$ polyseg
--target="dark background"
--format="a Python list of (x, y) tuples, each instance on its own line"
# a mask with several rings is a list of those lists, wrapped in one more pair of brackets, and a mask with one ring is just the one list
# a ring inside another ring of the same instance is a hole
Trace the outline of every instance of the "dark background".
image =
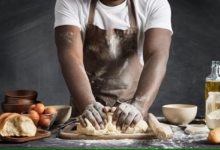
[[(31, 89), (39, 91), (38, 99), (47, 105), (52, 104), (69, 104), (69, 92), (61, 72), (54, 40), (54, 32), (53, 28), (54, 20), (54, 12), (55, 0), (0, 0), (0, 102), (4, 102), (4, 92), (17, 89)], [(169, 0), (172, 10), (172, 21), (174, 33), (170, 53), (170, 58), (168, 63), (167, 72), (156, 99), (149, 111), (158, 116), (162, 116), (161, 106), (165, 104), (176, 103), (185, 103), (194, 104), (199, 106), (198, 113), (199, 116), (204, 115), (204, 85), (205, 77), (210, 74), (211, 60), (220, 60), (220, 0)], [(3, 111), (0, 108), (0, 113)]]

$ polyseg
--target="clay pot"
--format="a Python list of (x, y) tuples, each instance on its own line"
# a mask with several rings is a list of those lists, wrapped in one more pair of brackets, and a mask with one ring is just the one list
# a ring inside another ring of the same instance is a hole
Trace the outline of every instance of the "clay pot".
[(38, 94), (37, 91), (29, 90), (15, 90), (13, 91), (9, 91), (5, 93), (5, 99), (9, 99), (13, 98), (11, 99), (17, 99), (15, 98), (20, 99), (27, 99), (36, 100)]
[(13, 99), (7, 99), (6, 97), (5, 102), (5, 103), (10, 104), (32, 104), (36, 102), (36, 100), (22, 99), (17, 99), (11, 100)]
[(33, 104), (40, 103), (40, 101), (36, 101), (35, 103), (25, 104), (8, 104), (4, 102), (2, 104), (1, 102), (2, 110), (4, 113), (7, 112), (11, 112), (12, 113), (13, 112), (20, 113), (28, 110), (28, 107)]

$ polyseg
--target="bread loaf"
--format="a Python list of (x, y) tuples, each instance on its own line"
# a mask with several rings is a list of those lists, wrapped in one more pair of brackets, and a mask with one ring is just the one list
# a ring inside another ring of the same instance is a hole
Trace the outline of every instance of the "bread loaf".
[(215, 143), (220, 143), (220, 127), (219, 127), (215, 128), (215, 129), (210, 131), (207, 138), (210, 142)]
[(3, 119), (7, 117), (7, 116), (11, 114), (12, 113), (4, 113), (0, 115), (0, 127), (2, 123), (2, 121)]
[(16, 113), (4, 113), (0, 115), (0, 135), (3, 136), (35, 136), (37, 129), (32, 120), (28, 117), (27, 116)]

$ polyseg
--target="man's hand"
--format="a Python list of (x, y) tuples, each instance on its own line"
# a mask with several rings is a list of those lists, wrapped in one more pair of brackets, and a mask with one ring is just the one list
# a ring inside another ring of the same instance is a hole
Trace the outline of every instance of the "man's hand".
[(115, 126), (116, 124), (117, 130), (121, 130), (121, 128), (123, 132), (124, 131), (130, 126), (133, 127), (143, 118), (140, 111), (137, 108), (130, 104), (126, 103), (123, 103), (119, 105), (116, 109), (113, 116), (113, 122), (112, 122)]
[(108, 123), (107, 122), (107, 114), (103, 110), (108, 111), (109, 108), (107, 107), (106, 106), (104, 110), (104, 106), (98, 102), (94, 102), (90, 104), (86, 107), (86, 108), (82, 114), (83, 115), (78, 116), (78, 118), (82, 126), (85, 127), (87, 126), (85, 121), (84, 118), (87, 118), (97, 130), (102, 129), (104, 129), (104, 124)]

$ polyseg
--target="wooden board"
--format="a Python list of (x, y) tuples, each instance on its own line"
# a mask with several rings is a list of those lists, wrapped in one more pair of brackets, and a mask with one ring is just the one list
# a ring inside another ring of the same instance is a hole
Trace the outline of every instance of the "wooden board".
[[(149, 128), (146, 133), (142, 133), (128, 134), (122, 133), (111, 135), (103, 135), (99, 136), (87, 135), (79, 133), (76, 129), (76, 127), (78, 123), (72, 123), (64, 128), (64, 129), (60, 131), (59, 135), (61, 138), (68, 139), (127, 139), (156, 139), (156, 135), (155, 135), (150, 127)], [(163, 124), (166, 128), (172, 132), (169, 125)]]
[(11, 142), (25, 142), (29, 141), (43, 138), (48, 137), (51, 135), (50, 131), (48, 131), (41, 129), (37, 129), (37, 132), (35, 136), (31, 137), (4, 137), (0, 136), (0, 139), (3, 140)]

